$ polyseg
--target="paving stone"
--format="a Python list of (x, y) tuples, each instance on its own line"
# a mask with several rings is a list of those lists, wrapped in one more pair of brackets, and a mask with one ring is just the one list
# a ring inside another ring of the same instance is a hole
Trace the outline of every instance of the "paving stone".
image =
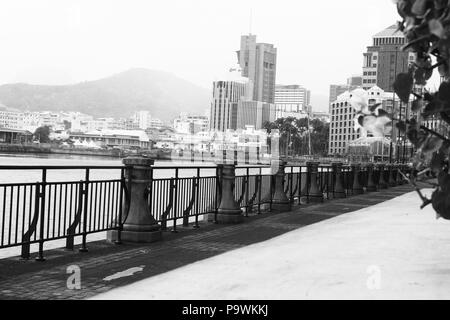
[[(21, 261), (17, 257), (0, 260), (0, 299), (85, 299), (120, 286), (126, 285), (215, 255), (269, 239), (293, 230), (390, 199), (401, 194), (412, 191), (409, 186), (399, 186), (387, 190), (328, 201), (322, 204), (294, 205), (291, 212), (279, 213), (264, 213), (246, 218), (242, 224), (234, 225), (221, 225), (201, 223), (200, 229), (178, 228), (179, 233), (163, 232), (163, 241), (149, 244), (133, 244), (113, 245), (104, 241), (88, 243), (89, 252), (80, 254), (76, 251), (66, 251), (58, 249), (45, 252), (46, 262), (38, 263), (33, 260)], [(66, 272), (69, 265), (78, 265), (81, 269), (81, 290), (69, 290), (66, 284), (67, 278), (71, 275)], [(143, 270), (131, 276), (109, 281), (102, 280), (107, 276), (141, 265), (145, 266)]]

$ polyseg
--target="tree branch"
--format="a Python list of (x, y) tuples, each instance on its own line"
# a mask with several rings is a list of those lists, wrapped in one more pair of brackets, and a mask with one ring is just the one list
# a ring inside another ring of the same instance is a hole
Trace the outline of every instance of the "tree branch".
[(398, 170), (398, 171), (403, 177), (406, 180), (411, 184), (423, 202), (420, 208), (422, 209), (431, 203), (432, 203), (432, 201), (423, 195), (420, 189), (414, 181), (410, 179), (399, 169)]
[(426, 127), (422, 125), (421, 124), (420, 129), (421, 129), (431, 134), (436, 136), (442, 140), (447, 142), (450, 143), (450, 139), (448, 139), (442, 135), (433, 130)]

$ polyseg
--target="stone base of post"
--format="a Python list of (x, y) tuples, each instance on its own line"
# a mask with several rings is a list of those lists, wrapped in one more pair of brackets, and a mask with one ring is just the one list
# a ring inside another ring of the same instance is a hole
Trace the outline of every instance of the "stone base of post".
[(317, 162), (307, 162), (306, 165), (307, 165), (310, 183), (310, 185), (307, 198), (309, 203), (323, 203), (324, 201), (323, 194), (320, 190), (318, 185), (317, 184), (317, 180), (319, 163)]
[(237, 224), (243, 222), (244, 218), (240, 209), (239, 210), (231, 211), (219, 211), (217, 215), (217, 223), (222, 224)]
[(352, 194), (356, 195), (359, 194), (363, 194), (364, 192), (364, 190), (361, 184), (360, 185), (359, 177), (360, 169), (360, 165), (356, 164), (354, 164), (353, 166), (352, 164), (353, 179)]
[(272, 205), (271, 208), (273, 212), (285, 212), (291, 210), (291, 203), (284, 191), (285, 167), (287, 161), (281, 160), (272, 160), (271, 164), (272, 170), (276, 171), (273, 176), (274, 180), (274, 193), (272, 201)]
[[(162, 232), (159, 227), (152, 231), (144, 231), (146, 232), (138, 231), (121, 231), (121, 241), (125, 242), (142, 243), (149, 243), (161, 240), (162, 238)], [(107, 232), (107, 240), (110, 242), (114, 242), (118, 240), (118, 230), (111, 230)]]
[(340, 162), (334, 162), (332, 163), (333, 173), (335, 181), (334, 185), (333, 198), (345, 198), (346, 196), (345, 190), (343, 186), (342, 177), (342, 163)]
[[(129, 191), (129, 204), (128, 213), (121, 232), (121, 241), (126, 242), (132, 242), (141, 243), (159, 241), (162, 237), (161, 227), (151, 214), (147, 200), (147, 188), (152, 182), (151, 167), (155, 160), (142, 157), (131, 157), (123, 159), (123, 162), (126, 167), (125, 174), (125, 182)], [(112, 242), (118, 240), (118, 230), (107, 231), (107, 239)], [(125, 213), (127, 204), (124, 202), (124, 211)]]
[(216, 222), (220, 224), (235, 224), (243, 222), (244, 218), (242, 214), (242, 211), (238, 204), (234, 199), (235, 181), (235, 166), (228, 164), (219, 164), (220, 169), (221, 181), (222, 189), (221, 201), (219, 207), (217, 211), (217, 217)]

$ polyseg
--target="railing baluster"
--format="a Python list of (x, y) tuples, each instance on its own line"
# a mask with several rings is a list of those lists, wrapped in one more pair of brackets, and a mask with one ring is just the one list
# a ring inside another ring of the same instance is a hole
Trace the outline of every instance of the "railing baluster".
[[(200, 184), (200, 169), (198, 166), (197, 170), (195, 188), (195, 223), (193, 227), (194, 228), (199, 228), (198, 218), (199, 214), (199, 202)], [(203, 156), (203, 151), (202, 154)]]
[(245, 217), (248, 217), (249, 207), (249, 189), (250, 185), (249, 176), (249, 169), (247, 166), (246, 170), (245, 183), (243, 186), (245, 189)]
[(177, 233), (178, 232), (176, 226), (177, 221), (178, 205), (178, 191), (179, 175), (178, 168), (175, 169), (174, 189), (173, 196), (173, 200), (174, 204), (172, 209), (173, 215), (173, 227), (172, 231), (173, 233)]
[(258, 214), (261, 214), (261, 202), (262, 194), (261, 196), (262, 190), (262, 169), (260, 166), (259, 171), (259, 173), (257, 177), (259, 179), (258, 186)]
[(46, 200), (45, 202), (46, 191), (47, 181), (46, 183), (47, 175), (47, 170), (43, 168), (42, 173), (41, 191), (39, 195), (40, 199), (40, 214), (41, 212), (40, 221), (40, 229), (39, 250), (38, 255), (36, 259), (36, 261), (41, 261), (39, 262), (45, 261), (44, 255), (43, 254), (44, 234), (45, 212), (45, 206)]
[[(85, 172), (84, 190), (83, 190), (82, 194), (84, 195), (83, 216), (83, 224), (82, 243), (82, 247), (78, 250), (81, 252), (88, 252), (88, 249), (86, 245), (87, 229), (87, 216), (89, 200), (88, 198), (90, 171), (88, 167)], [(82, 186), (81, 184), (80, 187)]]

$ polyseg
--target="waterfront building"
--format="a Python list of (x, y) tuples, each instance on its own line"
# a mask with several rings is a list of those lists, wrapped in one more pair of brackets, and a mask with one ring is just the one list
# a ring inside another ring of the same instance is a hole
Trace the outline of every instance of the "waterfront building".
[(137, 128), (145, 130), (151, 127), (151, 122), (152, 118), (150, 112), (145, 110), (135, 112), (132, 116), (133, 122), (135, 123)]
[(407, 72), (410, 64), (415, 60), (415, 53), (407, 51), (402, 51), (402, 47), (406, 42), (403, 32), (399, 31), (397, 25), (393, 25), (372, 36), (372, 45), (367, 47), (367, 51), (363, 54), (364, 58), (363, 67), (363, 89), (367, 90), (374, 86), (377, 86), (386, 91), (393, 92), (393, 84), (397, 74)]
[(3, 128), (19, 130), (22, 129), (23, 125), (23, 114), (19, 110), (7, 107), (4, 105), (0, 104), (0, 128)]
[[(353, 91), (347, 91), (337, 97), (337, 98), (334, 102), (330, 104), (330, 113), (331, 119), (330, 123), (329, 144), (329, 154), (339, 154), (341, 155), (349, 153), (347, 149), (349, 142), (353, 141), (362, 137), (370, 137), (373, 135), (367, 132), (363, 129), (359, 129), (355, 132), (355, 124), (354, 120), (356, 113), (350, 103)], [(393, 92), (387, 92), (376, 86), (375, 86), (366, 91), (368, 98), (369, 105), (380, 103), (382, 108), (391, 114), (392, 113), (393, 101), (395, 101), (395, 110), (399, 110), (399, 99)], [(398, 134), (397, 130), (393, 130), (392, 133), (389, 134), (384, 138), (396, 140)], [(403, 116), (405, 115), (405, 106), (402, 104), (401, 109)], [(394, 114), (395, 118), (399, 116), (398, 111)]]
[(0, 143), (9, 144), (22, 144), (31, 143), (32, 141), (33, 135), (34, 134), (27, 130), (12, 129), (8, 128), (0, 128)]
[(239, 75), (237, 69), (232, 69), (227, 76), (221, 78), (225, 80), (222, 80), (213, 82), (213, 95), (211, 104), (210, 123), (210, 130), (217, 131), (222, 131), (244, 129), (249, 125), (253, 126), (257, 129), (261, 129), (266, 121), (275, 121), (275, 105), (272, 103), (268, 103), (261, 101), (252, 100), (252, 88), (250, 80)]
[(348, 83), (346, 84), (334, 84), (330, 85), (329, 98), (329, 104), (333, 103), (337, 98), (340, 95), (347, 91), (351, 91), (361, 86), (357, 85), (349, 85)]
[(200, 132), (209, 130), (209, 117), (202, 115), (192, 115), (185, 113), (181, 113), (178, 118), (174, 119), (173, 124), (174, 129), (179, 133), (194, 134)]
[(123, 149), (151, 149), (152, 143), (144, 130), (105, 130), (99, 131), (95, 130), (84, 133), (71, 133), (70, 138), (77, 145), (90, 147), (118, 148)]
[(363, 80), (363, 79), (362, 75), (352, 75), (351, 77), (347, 78), (347, 85), (350, 86), (354, 86), (359, 87), (357, 86), (362, 86)]
[(310, 106), (310, 91), (303, 87), (299, 85), (276, 85), (275, 90), (275, 106), (276, 112), (275, 119), (280, 118), (293, 117), (298, 119), (307, 117), (308, 111), (308, 106)]
[(235, 130), (237, 129), (237, 121), (238, 105), (241, 100), (250, 100), (249, 95), (250, 87), (248, 79), (241, 77), (236, 70), (232, 70), (228, 74), (217, 81), (213, 81), (213, 87), (210, 117), (210, 130), (217, 131), (225, 131), (230, 129)]

